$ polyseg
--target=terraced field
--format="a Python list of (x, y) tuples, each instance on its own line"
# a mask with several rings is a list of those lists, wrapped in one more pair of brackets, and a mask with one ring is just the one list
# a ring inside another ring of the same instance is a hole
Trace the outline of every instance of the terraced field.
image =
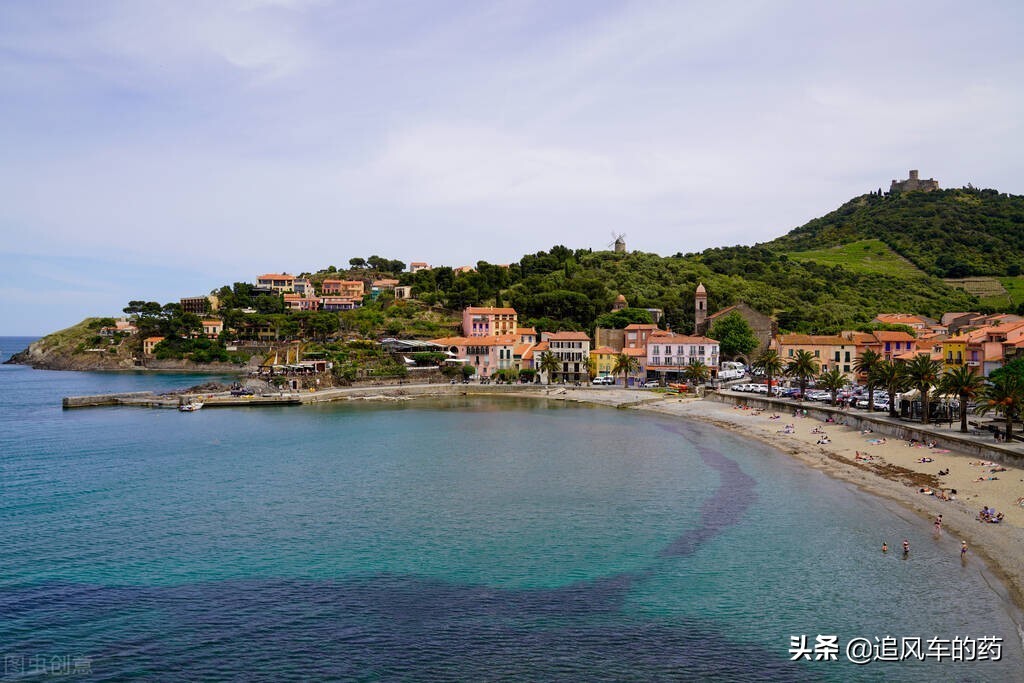
[(1012, 305), (1012, 300), (1007, 290), (998, 278), (992, 277), (970, 277), (968, 278), (948, 278), (943, 280), (950, 286), (962, 289), (977, 297), (982, 305), (1001, 309)]
[(838, 265), (858, 273), (873, 273), (901, 277), (916, 277), (923, 276), (924, 272), (892, 250), (886, 243), (876, 239), (868, 239), (824, 249), (796, 252), (787, 252), (788, 258), (799, 261), (811, 261), (832, 266)]

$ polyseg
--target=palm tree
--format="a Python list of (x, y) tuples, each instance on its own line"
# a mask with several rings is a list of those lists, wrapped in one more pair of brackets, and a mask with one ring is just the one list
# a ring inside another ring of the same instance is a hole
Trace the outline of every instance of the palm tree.
[(764, 350), (755, 361), (753, 364), (754, 369), (762, 374), (766, 377), (770, 396), (772, 393), (772, 381), (774, 377), (781, 376), (785, 370), (785, 366), (777, 351), (769, 348)]
[(960, 430), (963, 434), (968, 432), (967, 408), (968, 401), (977, 396), (984, 386), (984, 379), (979, 375), (971, 371), (970, 366), (963, 365), (948, 369), (941, 377), (938, 384), (939, 391), (944, 394), (955, 394), (959, 397), (961, 424)]
[(874, 371), (879, 365), (883, 361), (883, 357), (878, 353), (868, 348), (858, 356), (854, 363), (854, 368), (856, 372), (865, 374), (868, 393), (868, 412), (874, 411), (874, 391), (876, 384)]
[(928, 424), (930, 419), (929, 410), (929, 393), (932, 387), (938, 383), (941, 374), (942, 364), (938, 361), (932, 360), (929, 354), (916, 354), (915, 358), (904, 365), (904, 372), (910, 385), (919, 390), (922, 407), (922, 423)]
[(896, 395), (908, 385), (903, 364), (888, 360), (883, 360), (876, 365), (873, 373), (874, 385), (885, 387), (888, 393), (889, 417), (897, 417), (895, 405)]
[(990, 378), (991, 383), (981, 393), (979, 402), (975, 410), (978, 414), (983, 415), (990, 411), (1000, 414), (1006, 419), (1006, 441), (1010, 442), (1012, 438), (1012, 422), (1020, 415), (1021, 409), (1024, 404), (1024, 380), (1018, 375), (1005, 372), (1001, 372)]
[(694, 358), (683, 368), (682, 373), (684, 378), (694, 384), (704, 384), (710, 377), (711, 372), (709, 367), (700, 359)]
[(588, 355), (586, 362), (586, 366), (588, 377), (588, 379), (593, 379), (597, 374), (597, 362), (596, 358), (592, 355)]
[(547, 384), (550, 385), (554, 373), (561, 369), (561, 364), (556, 356), (549, 351), (545, 351), (541, 356), (538, 366), (539, 370), (547, 374)]
[(638, 371), (640, 366), (638, 359), (625, 353), (621, 353), (616, 357), (612, 372), (613, 375), (623, 374), (623, 384), (625, 387), (627, 377), (630, 373)]
[(800, 396), (802, 400), (806, 391), (806, 386), (808, 379), (817, 375), (819, 370), (819, 364), (811, 352), (802, 349), (796, 351), (793, 357), (787, 362), (785, 369), (786, 374), (797, 379), (800, 387)]
[(836, 406), (837, 393), (846, 385), (847, 381), (845, 376), (839, 368), (833, 368), (820, 374), (817, 379), (818, 385), (830, 392), (832, 405)]

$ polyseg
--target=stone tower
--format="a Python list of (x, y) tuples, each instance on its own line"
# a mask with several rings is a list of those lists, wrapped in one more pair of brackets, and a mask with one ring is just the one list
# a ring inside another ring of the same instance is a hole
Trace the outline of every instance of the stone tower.
[(626, 244), (624, 239), (624, 235), (618, 235), (615, 240), (614, 245), (614, 251), (617, 253), (626, 253)]
[(696, 289), (695, 296), (695, 322), (694, 335), (700, 335), (706, 320), (708, 312), (707, 307), (707, 293), (703, 284), (699, 283)]

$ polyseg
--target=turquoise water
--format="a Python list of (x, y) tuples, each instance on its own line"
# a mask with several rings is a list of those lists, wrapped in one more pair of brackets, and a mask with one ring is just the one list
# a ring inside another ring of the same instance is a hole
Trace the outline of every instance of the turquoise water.
[[(705, 425), (623, 411), (518, 400), (457, 399), (380, 404), (205, 410), (186, 415), (172, 410), (112, 408), (60, 411), (61, 395), (189, 386), (205, 377), (46, 372), (2, 365), (0, 376), (0, 654), (28, 668), (31, 656), (89, 658), (89, 679), (204, 680), (493, 680), (1017, 680), (1024, 660), (1013, 611), (977, 561), (960, 564), (956, 538), (933, 539), (929, 523), (788, 460), (773, 450)], [(1001, 662), (875, 662), (861, 667), (843, 661), (789, 662), (790, 636), (838, 635), (840, 643), (859, 637), (1003, 637)], [(895, 549), (904, 537), (913, 545), (910, 557), (877, 552), (884, 539)]]

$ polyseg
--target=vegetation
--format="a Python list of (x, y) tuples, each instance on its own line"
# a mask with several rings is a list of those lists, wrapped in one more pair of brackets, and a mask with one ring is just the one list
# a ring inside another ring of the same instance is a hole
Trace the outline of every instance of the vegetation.
[(867, 239), (822, 249), (817, 249), (798, 252), (787, 252), (788, 258), (799, 261), (810, 261), (829, 266), (841, 266), (853, 272), (909, 278), (919, 277), (925, 274), (912, 263), (897, 254), (886, 243), (876, 239)]
[(991, 189), (968, 188), (878, 196), (871, 194), (855, 198), (829, 214), (814, 220), (763, 246), (786, 252), (805, 252), (872, 239), (880, 239), (896, 253), (930, 275), (955, 278), (977, 275), (1019, 275), (1024, 267), (1024, 197), (999, 193)]
[(707, 336), (718, 341), (722, 358), (734, 358), (741, 355), (746, 356), (760, 345), (759, 340), (747, 321), (735, 310), (715, 321)]
[(877, 370), (884, 359), (880, 354), (868, 348), (858, 356), (853, 366), (855, 371), (860, 374), (864, 375), (868, 392), (868, 412), (874, 411), (874, 391), (878, 383)]
[(976, 408), (976, 412), (981, 415), (993, 412), (1004, 417), (1006, 423), (1005, 430), (1006, 442), (1012, 442), (1012, 426), (1014, 421), (1019, 419), (1024, 401), (1024, 381), (1018, 373), (1011, 372), (997, 374), (993, 373), (991, 384), (986, 387), (982, 393)]
[(964, 365), (956, 368), (950, 368), (939, 378), (938, 391), (942, 394), (958, 396), (960, 404), (961, 432), (966, 434), (968, 430), (967, 410), (968, 402), (974, 399), (984, 387), (984, 378), (974, 373), (970, 367)]
[(904, 363), (902, 370), (908, 384), (919, 391), (922, 408), (922, 422), (928, 425), (930, 418), (929, 393), (932, 387), (938, 385), (942, 370), (941, 362), (933, 360), (928, 354), (920, 353), (915, 356), (913, 360)]
[(785, 366), (781, 358), (776, 350), (769, 348), (763, 351), (755, 361), (752, 366), (756, 372), (758, 372), (766, 377), (766, 381), (769, 388), (769, 394), (773, 393), (772, 386), (773, 378), (780, 376), (785, 372)]
[(640, 367), (639, 359), (624, 353), (621, 353), (616, 356), (612, 370), (612, 375), (623, 375), (623, 386), (627, 385), (627, 380), (629, 375), (638, 371)]
[(834, 367), (823, 372), (818, 376), (817, 381), (818, 386), (830, 393), (831, 401), (831, 405), (835, 406), (837, 401), (837, 394), (845, 386), (847, 381), (845, 376), (839, 368)]
[(800, 397), (803, 398), (806, 394), (806, 386), (809, 379), (816, 376), (819, 370), (819, 364), (812, 354), (808, 351), (800, 348), (787, 363), (785, 369), (786, 374), (797, 379), (800, 389)]
[(685, 379), (692, 384), (702, 384), (707, 382), (711, 375), (711, 370), (701, 359), (692, 359), (688, 364), (683, 367), (682, 374)]

